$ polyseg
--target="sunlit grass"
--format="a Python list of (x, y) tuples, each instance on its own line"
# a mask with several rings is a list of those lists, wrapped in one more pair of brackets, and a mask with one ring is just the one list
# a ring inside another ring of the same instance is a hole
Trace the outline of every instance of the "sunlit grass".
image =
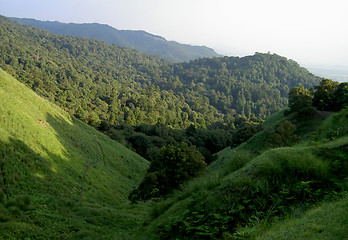
[[(144, 210), (126, 208), (128, 201), (128, 194), (141, 180), (147, 168), (149, 163), (138, 155), (94, 129), (81, 122), (61, 109), (41, 98), (0, 69), (0, 152), (1, 170), (9, 189), (8, 198), (5, 202), (15, 198), (19, 194), (28, 196), (31, 201), (29, 211), (19, 211), (14, 208), (6, 208), (0, 213), (6, 220), (9, 215), (10, 220), (4, 224), (0, 223), (0, 235), (8, 239), (19, 239), (27, 237), (38, 239), (49, 239), (53, 238), (66, 239), (82, 238), (86, 235), (101, 239), (110, 238), (123, 229), (130, 229), (134, 227), (144, 218)], [(81, 204), (79, 200), (84, 172), (88, 162), (96, 162), (89, 167), (86, 177)]]

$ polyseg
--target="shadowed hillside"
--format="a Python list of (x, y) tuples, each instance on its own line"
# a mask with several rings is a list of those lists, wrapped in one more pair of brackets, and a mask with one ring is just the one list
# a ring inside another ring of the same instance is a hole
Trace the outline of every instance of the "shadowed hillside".
[(30, 236), (36, 239), (72, 239), (88, 230), (100, 237), (116, 232), (121, 227), (132, 227), (137, 221), (136, 212), (121, 213), (118, 209), (128, 203), (127, 197), (130, 191), (138, 184), (148, 166), (148, 162), (118, 143), (83, 123), (47, 101), (42, 99), (0, 69), (0, 169), (1, 173), (0, 186), (1, 201), (5, 204), (0, 206), (0, 234), (7, 239), (18, 239)]

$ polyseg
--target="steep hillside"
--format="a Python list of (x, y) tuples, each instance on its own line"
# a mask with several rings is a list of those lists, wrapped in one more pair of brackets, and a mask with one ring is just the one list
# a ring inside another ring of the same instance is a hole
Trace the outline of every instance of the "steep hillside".
[(176, 128), (186, 128), (193, 124), (202, 127), (218, 124), (228, 126), (237, 125), (240, 118), (265, 118), (277, 110), (287, 106), (287, 95), (291, 87), (301, 85), (312, 87), (321, 80), (295, 62), (274, 54), (257, 54), (246, 57), (202, 59), (188, 63), (172, 64), (158, 58), (140, 53), (134, 50), (123, 48), (103, 42), (84, 38), (60, 36), (29, 26), (18, 25), (6, 17), (0, 17), (0, 66), (38, 93), (76, 116), (85, 122), (95, 126), (114, 124), (124, 124), (138, 125), (142, 123), (153, 124), (161, 123)]
[(22, 24), (27, 24), (41, 28), (60, 35), (84, 37), (93, 39), (106, 41), (108, 43), (130, 48), (133, 48), (139, 51), (158, 56), (174, 62), (180, 62), (193, 60), (206, 57), (216, 57), (221, 56), (212, 49), (204, 46), (192, 46), (187, 44), (183, 44), (173, 41), (167, 41), (165, 38), (148, 33), (144, 31), (118, 30), (108, 25), (95, 23), (91, 24), (80, 24), (70, 23), (68, 24), (59, 22), (41, 21), (33, 19), (17, 18), (12, 18)]
[[(264, 124), (265, 129), (243, 144), (232, 150), (227, 149), (219, 153), (219, 159), (211, 164), (209, 173), (203, 177), (194, 180), (172, 195), (172, 197), (155, 205), (152, 212), (152, 219), (137, 233), (132, 237), (138, 239), (313, 239), (345, 239), (348, 234), (346, 211), (347, 211), (348, 141), (348, 107), (324, 119), (320, 119), (317, 115), (310, 119), (301, 120), (310, 124), (316, 123), (314, 128), (309, 130), (305, 125), (305, 132), (301, 129), (304, 125), (298, 121), (294, 121), (291, 115), (284, 117), (283, 111), (276, 114)], [(289, 126), (290, 123), (297, 127), (296, 131), (276, 131), (282, 126)], [(297, 143), (284, 146), (289, 136), (294, 136), (296, 132)], [(280, 134), (277, 142), (271, 135)], [(280, 138), (284, 145), (280, 147), (281, 143)]]
[(137, 223), (139, 213), (125, 210), (128, 205), (127, 195), (140, 181), (143, 176), (148, 165), (147, 161), (64, 111), (38, 96), (29, 89), (0, 69), (0, 220), (0, 234), (3, 239), (23, 239), (27, 237), (38, 239), (74, 239), (86, 236), (97, 236), (101, 239), (106, 239), (122, 228), (133, 228)]

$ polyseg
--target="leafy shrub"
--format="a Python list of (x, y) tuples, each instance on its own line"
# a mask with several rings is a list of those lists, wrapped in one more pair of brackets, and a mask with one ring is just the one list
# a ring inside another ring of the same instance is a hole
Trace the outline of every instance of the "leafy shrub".
[(268, 139), (267, 143), (273, 147), (281, 147), (290, 146), (295, 143), (299, 140), (298, 136), (295, 133), (296, 129), (296, 125), (292, 124), (289, 120), (281, 122), (278, 127), (274, 130), (273, 130)]
[(329, 164), (308, 151), (296, 151), (291, 148), (282, 148), (269, 151), (261, 155), (242, 168), (224, 177), (223, 182), (219, 184), (209, 192), (205, 189), (200, 188), (195, 194), (194, 200), (190, 203), (187, 213), (180, 219), (174, 220), (169, 224), (159, 225), (157, 230), (163, 239), (220, 239), (228, 235), (227, 233), (235, 232), (239, 227), (267, 222), (274, 217), (281, 216), (292, 210), (291, 206), (295, 206), (299, 204), (307, 206), (322, 199), (328, 192), (332, 190), (332, 184), (329, 180)]
[(206, 164), (202, 155), (194, 146), (189, 147), (185, 144), (181, 144), (177, 146), (170, 145), (162, 148), (156, 159), (152, 161), (147, 173), (139, 187), (132, 192), (129, 196), (129, 198), (132, 202), (136, 202), (138, 200), (146, 200), (152, 198), (156, 198), (165, 196), (175, 189), (179, 188), (181, 184), (188, 180), (197, 176), (206, 168)]
[(244, 126), (240, 128), (235, 131), (232, 137), (231, 147), (233, 148), (245, 142), (253, 136), (258, 132), (262, 130), (263, 130), (263, 126), (260, 124), (245, 124)]
[(307, 88), (306, 90), (303, 86), (301, 87), (296, 87), (291, 89), (289, 93), (289, 104), (290, 112), (292, 113), (296, 112), (301, 113), (306, 113), (306, 111), (312, 107), (312, 94)]

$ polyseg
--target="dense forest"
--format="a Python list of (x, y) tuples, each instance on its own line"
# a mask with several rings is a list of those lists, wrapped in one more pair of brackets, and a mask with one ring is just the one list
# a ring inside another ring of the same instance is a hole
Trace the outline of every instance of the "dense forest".
[[(48, 101), (43, 99), (4, 71), (0, 70), (0, 200), (0, 236), (5, 239), (141, 239), (145, 240), (168, 239), (278, 239), (327, 239), (338, 240), (345, 239), (348, 234), (347, 224), (348, 190), (347, 180), (348, 126), (348, 84), (324, 79), (312, 91), (302, 87), (294, 87), (289, 93), (289, 108), (275, 113), (260, 125), (245, 125), (235, 130), (232, 138), (243, 143), (238, 146), (232, 146), (214, 155), (215, 159), (208, 166), (199, 148), (185, 143), (164, 145), (151, 163)], [(161, 136), (171, 136), (174, 140), (181, 131), (159, 125), (130, 126), (136, 131)], [(187, 139), (198, 140), (212, 129), (198, 129), (192, 124), (185, 132)], [(247, 141), (242, 139), (249, 134), (255, 134)], [(219, 137), (210, 139), (214, 142), (223, 138)]]
[(313, 87), (320, 79), (299, 66), (296, 62), (277, 55), (256, 53), (255, 55), (241, 58), (237, 57), (228, 57), (196, 60), (189, 63), (174, 64), (156, 57), (140, 53), (136, 51), (99, 41), (76, 37), (58, 36), (31, 26), (20, 25), (5, 17), (0, 17), (1, 50), (0, 67), (20, 80), (39, 94), (93, 126), (128, 124), (132, 125), (147, 124), (162, 124), (177, 128), (185, 129), (193, 124), (198, 127), (206, 127), (217, 125), (233, 127), (240, 118), (265, 118), (278, 109), (287, 106), (287, 94), (292, 87), (298, 86)]
[(180, 62), (193, 60), (204, 57), (216, 57), (221, 56), (212, 49), (204, 46), (192, 46), (187, 44), (183, 44), (173, 41), (168, 41), (163, 37), (151, 34), (144, 31), (118, 30), (106, 24), (90, 23), (79, 24), (73, 23), (66, 23), (46, 21), (41, 21), (33, 19), (21, 18), (12, 18), (22, 24), (27, 24), (41, 28), (60, 35), (83, 37), (104, 41), (111, 44), (115, 44), (123, 47), (132, 48), (145, 53), (159, 56), (168, 60), (176, 62)]

